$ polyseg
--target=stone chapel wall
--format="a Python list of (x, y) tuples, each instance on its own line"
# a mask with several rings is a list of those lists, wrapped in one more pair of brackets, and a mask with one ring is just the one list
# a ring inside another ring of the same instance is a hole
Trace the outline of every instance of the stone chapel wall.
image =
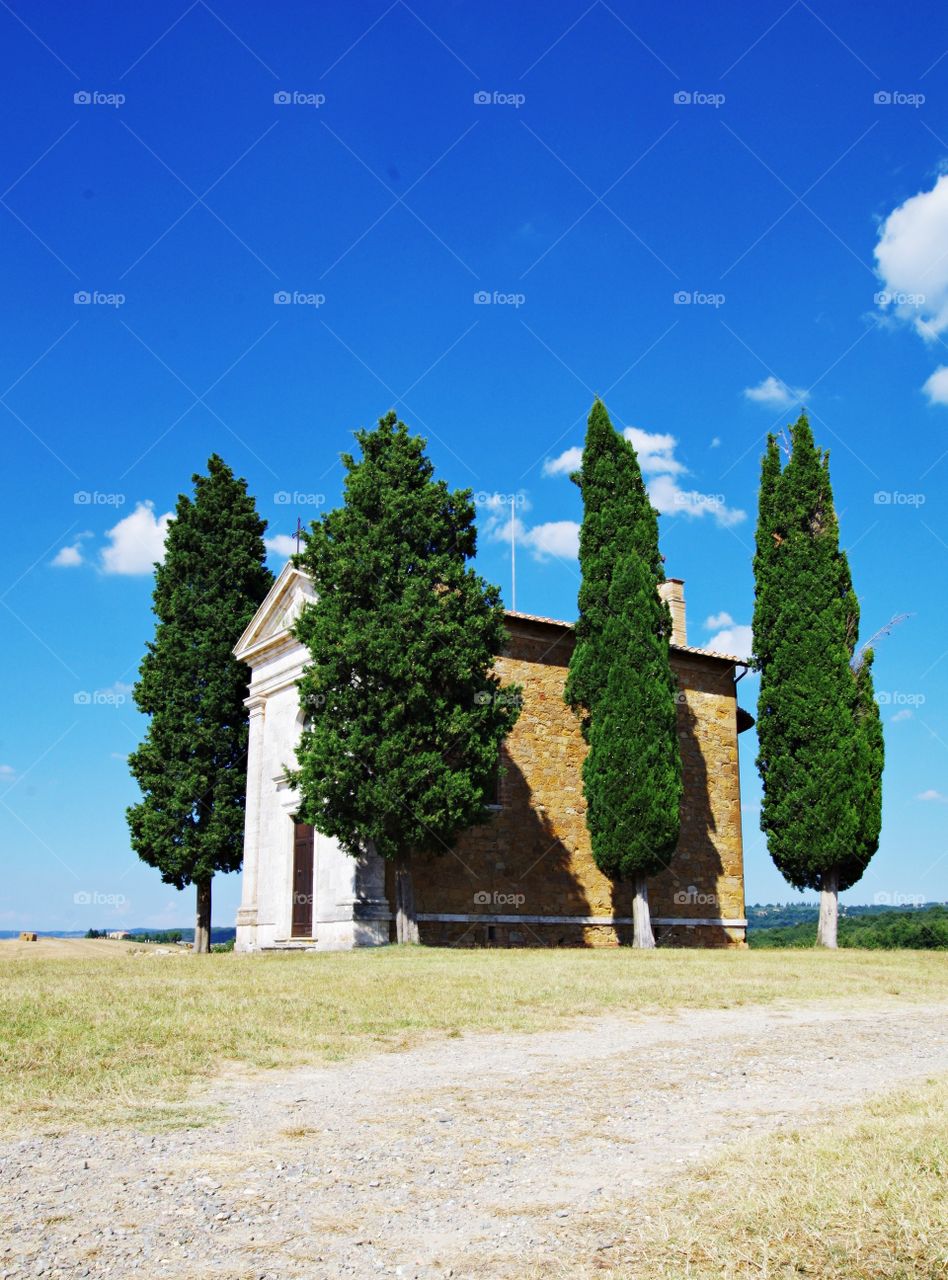
[[(416, 858), (414, 875), (417, 910), (422, 915), (521, 916), (516, 922), (420, 921), (422, 940), (434, 943), (517, 945), (611, 945), (631, 940), (631, 925), (583, 923), (586, 917), (632, 917), (631, 887), (615, 884), (595, 867), (586, 826), (581, 771), (586, 749), (577, 720), (562, 700), (573, 639), (572, 631), (563, 625), (508, 617), (509, 641), (495, 668), (503, 680), (523, 685), (523, 710), (504, 748), (499, 808), (488, 823), (464, 833), (452, 851)], [(673, 649), (672, 664), (680, 685), (678, 721), (685, 785), (680, 843), (668, 870), (650, 881), (650, 905), (657, 942), (673, 945), (724, 946), (744, 943), (743, 926), (666, 924), (670, 920), (744, 920), (744, 904), (736, 704), (732, 663)], [(543, 923), (528, 917), (557, 917)]]

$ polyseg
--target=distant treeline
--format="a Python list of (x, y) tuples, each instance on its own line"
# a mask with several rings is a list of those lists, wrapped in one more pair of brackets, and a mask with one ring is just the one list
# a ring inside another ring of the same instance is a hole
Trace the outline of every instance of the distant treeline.
[[(132, 939), (136, 941), (166, 944), (176, 944), (180, 942), (193, 942), (194, 932), (193, 928), (186, 928), (163, 930), (152, 930), (136, 928), (127, 931)], [(221, 944), (231, 942), (235, 939), (235, 927), (211, 928), (211, 944)], [(89, 929), (84, 936), (91, 939), (108, 937), (109, 933), (116, 931)]]
[[(948, 906), (931, 905), (918, 908), (847, 908), (845, 915), (840, 915), (838, 927), (838, 944), (840, 948), (948, 950)], [(758, 923), (748, 931), (748, 943), (753, 948), (811, 947), (815, 944), (817, 911), (813, 911), (813, 918), (800, 923), (763, 927)]]
[[(799, 903), (753, 904), (746, 907), (745, 913), (750, 929), (770, 928), (816, 922), (819, 914), (819, 901)], [(914, 913), (920, 910), (947, 904), (934, 902), (903, 902), (892, 905), (882, 903), (854, 905), (841, 903), (839, 909), (840, 919), (867, 916), (875, 916), (885, 913)]]

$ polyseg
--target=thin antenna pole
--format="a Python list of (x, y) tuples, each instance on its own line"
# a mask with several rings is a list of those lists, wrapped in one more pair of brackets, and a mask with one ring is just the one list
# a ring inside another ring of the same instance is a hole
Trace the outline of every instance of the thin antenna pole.
[(511, 548), (511, 573), (512, 585), (511, 608), (513, 612), (516, 612), (516, 578), (515, 555), (516, 540), (515, 533), (515, 505), (516, 495), (511, 493), (511, 515), (510, 526)]

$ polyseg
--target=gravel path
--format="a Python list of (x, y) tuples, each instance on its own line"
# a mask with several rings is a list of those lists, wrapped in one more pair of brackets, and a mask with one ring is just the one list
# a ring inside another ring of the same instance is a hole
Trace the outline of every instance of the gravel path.
[(0, 1277), (209, 1277), (241, 1280), (320, 1280), (324, 1277), (516, 1277), (530, 1260), (556, 1257), (558, 1234), (605, 1200), (635, 1195), (743, 1135), (813, 1120), (833, 1109), (948, 1070), (948, 1006), (907, 1006), (896, 1001), (869, 1009), (819, 1006), (684, 1012), (676, 1016), (593, 1019), (567, 1030), (527, 1035), (474, 1035), (332, 1066), (227, 1076), (207, 1093), (224, 1117), (209, 1128), (159, 1134), (110, 1130), (0, 1143)]

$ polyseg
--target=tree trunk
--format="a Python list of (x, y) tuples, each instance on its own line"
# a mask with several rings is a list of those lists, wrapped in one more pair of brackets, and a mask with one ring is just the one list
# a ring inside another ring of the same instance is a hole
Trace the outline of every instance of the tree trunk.
[(837, 948), (838, 893), (839, 871), (835, 866), (823, 875), (821, 888), (819, 920), (816, 945), (833, 949)]
[(637, 948), (655, 949), (655, 941), (651, 924), (648, 900), (647, 878), (641, 874), (635, 877), (635, 894), (633, 902), (633, 946)]
[(208, 953), (210, 949), (211, 909), (212, 900), (211, 879), (196, 883), (196, 915), (193, 950), (196, 953)]
[(396, 861), (396, 937), (398, 943), (419, 943), (419, 936), (415, 906), (413, 883), (410, 862), (406, 856)]

